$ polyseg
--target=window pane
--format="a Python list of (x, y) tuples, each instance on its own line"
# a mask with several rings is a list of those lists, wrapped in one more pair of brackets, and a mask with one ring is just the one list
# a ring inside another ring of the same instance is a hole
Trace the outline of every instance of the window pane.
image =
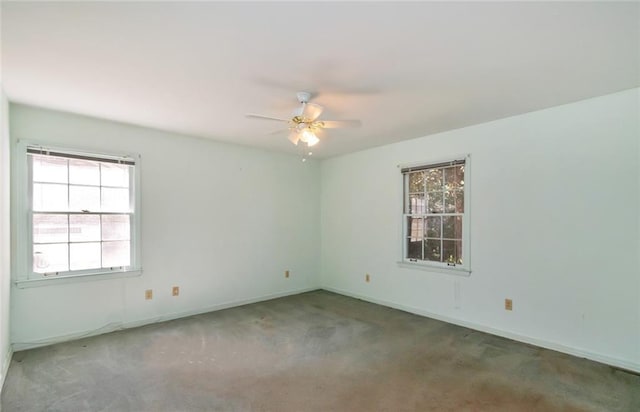
[(439, 216), (430, 216), (432, 217), (427, 217), (427, 237), (434, 238), (440, 238), (441, 236), (441, 217)]
[(415, 240), (411, 238), (407, 238), (407, 254), (406, 259), (415, 259), (422, 260), (422, 240)]
[(114, 241), (112, 242), (102, 242), (102, 267), (105, 268), (109, 267), (130, 266), (130, 241)]
[(444, 193), (445, 207), (445, 213), (463, 213), (464, 203), (464, 192), (461, 190), (456, 190), (452, 191), (448, 191)]
[(462, 264), (462, 241), (456, 240), (443, 240), (443, 261), (451, 263)]
[(101, 186), (113, 186), (129, 188), (129, 175), (131, 166), (108, 163), (101, 163)]
[(77, 270), (97, 268), (101, 268), (101, 246), (100, 242), (90, 243), (70, 243), (70, 270)]
[(33, 259), (33, 271), (37, 273), (47, 273), (68, 271), (68, 244), (65, 243), (61, 244), (33, 244), (33, 250), (34, 254)]
[(407, 236), (413, 240), (420, 240), (423, 238), (424, 226), (424, 219), (420, 218), (416, 218), (408, 217), (407, 220)]
[(422, 214), (426, 213), (426, 205), (425, 198), (424, 194), (410, 194), (409, 197), (409, 214)]
[(432, 261), (441, 261), (441, 241), (438, 239), (429, 239), (425, 241), (424, 250), (424, 259)]
[(458, 189), (462, 189), (464, 185), (464, 166), (454, 166), (456, 167), (451, 167), (444, 169), (445, 177), (445, 183), (446, 189), (451, 190)]
[(443, 192), (429, 192), (428, 195), (428, 208), (427, 213), (443, 213)]
[(462, 216), (443, 216), (443, 238), (456, 239), (462, 239)]
[(39, 155), (31, 155), (33, 164), (33, 181), (42, 182), (67, 183), (67, 159), (58, 157)]
[(102, 215), (102, 240), (130, 240), (130, 220), (129, 215)]
[(60, 184), (38, 183), (33, 183), (33, 210), (38, 211), (68, 211), (68, 186)]
[(130, 208), (129, 203), (129, 189), (111, 188), (102, 188), (102, 211), (110, 211), (114, 212), (121, 211), (129, 211)]
[(436, 169), (431, 169), (426, 171), (426, 183), (427, 191), (435, 191), (442, 190), (443, 178), (443, 170), (440, 168)]
[(87, 210), (95, 212), (100, 210), (100, 187), (82, 186), (69, 185), (69, 197), (70, 209), (76, 211)]
[(98, 186), (100, 185), (100, 172), (99, 163), (90, 161), (75, 159), (69, 159), (69, 182), (73, 184), (93, 185)]
[[(404, 199), (405, 227), (405, 243), (404, 248), (407, 254), (406, 258), (436, 262), (462, 264), (462, 252), (464, 208), (464, 185), (465, 165), (448, 166), (445, 162), (444, 166), (410, 173), (406, 175)], [(420, 235), (424, 236), (421, 240)], [(417, 217), (408, 217), (412, 215)]]
[(33, 214), (33, 243), (53, 243), (68, 242), (68, 215), (37, 214)]
[[(100, 241), (100, 215), (69, 215), (70, 233), (70, 242)], [(73, 267), (73, 260), (72, 265)]]
[(420, 171), (416, 172), (409, 173), (409, 192), (412, 193), (420, 192), (424, 192), (424, 171)]

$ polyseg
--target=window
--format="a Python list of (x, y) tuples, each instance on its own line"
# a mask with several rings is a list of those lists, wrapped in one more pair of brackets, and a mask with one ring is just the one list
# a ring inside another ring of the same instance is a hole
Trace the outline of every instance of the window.
[(403, 229), (403, 262), (420, 264), (444, 268), (468, 270), (468, 181), (465, 186), (465, 170), (467, 159), (434, 164), (403, 168), (404, 194)]
[(139, 270), (139, 247), (137, 177), (136, 157), (87, 153), (25, 144), (20, 144), (19, 148), (25, 170), (22, 179), (25, 220), (18, 230), (22, 238), (18, 243), (18, 249), (22, 248), (19, 280), (23, 280), (130, 272)]

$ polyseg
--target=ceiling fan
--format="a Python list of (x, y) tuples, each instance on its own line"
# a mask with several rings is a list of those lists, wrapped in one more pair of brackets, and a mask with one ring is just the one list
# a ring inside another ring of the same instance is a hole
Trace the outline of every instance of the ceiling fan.
[(294, 110), (292, 119), (279, 118), (255, 114), (247, 114), (246, 117), (253, 118), (277, 121), (287, 123), (287, 129), (289, 133), (288, 139), (295, 145), (298, 145), (300, 141), (308, 147), (314, 146), (320, 141), (316, 134), (323, 129), (336, 128), (359, 127), (362, 123), (358, 120), (317, 120), (323, 111), (323, 107), (314, 103), (308, 103), (312, 95), (308, 92), (297, 92), (297, 99), (302, 106)]

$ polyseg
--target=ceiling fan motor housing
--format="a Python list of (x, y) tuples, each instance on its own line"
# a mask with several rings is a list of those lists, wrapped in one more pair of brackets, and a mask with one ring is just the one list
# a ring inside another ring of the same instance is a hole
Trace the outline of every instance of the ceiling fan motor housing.
[(297, 92), (297, 98), (300, 103), (305, 104), (309, 102), (311, 95), (311, 93), (307, 92)]

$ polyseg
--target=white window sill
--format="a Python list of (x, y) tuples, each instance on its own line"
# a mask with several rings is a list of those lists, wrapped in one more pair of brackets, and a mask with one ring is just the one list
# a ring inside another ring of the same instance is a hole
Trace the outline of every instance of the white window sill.
[(431, 265), (423, 263), (403, 261), (398, 261), (397, 263), (399, 267), (407, 269), (419, 270), (431, 272), (436, 272), (459, 276), (469, 277), (471, 273), (471, 270), (467, 268), (457, 267), (451, 267)]
[(58, 276), (46, 277), (35, 279), (20, 279), (15, 281), (16, 286), (21, 289), (26, 288), (59, 285), (63, 284), (90, 281), (94, 281), (132, 277), (136, 277), (142, 275), (142, 268), (138, 269), (132, 269), (115, 272), (108, 272), (85, 274)]

